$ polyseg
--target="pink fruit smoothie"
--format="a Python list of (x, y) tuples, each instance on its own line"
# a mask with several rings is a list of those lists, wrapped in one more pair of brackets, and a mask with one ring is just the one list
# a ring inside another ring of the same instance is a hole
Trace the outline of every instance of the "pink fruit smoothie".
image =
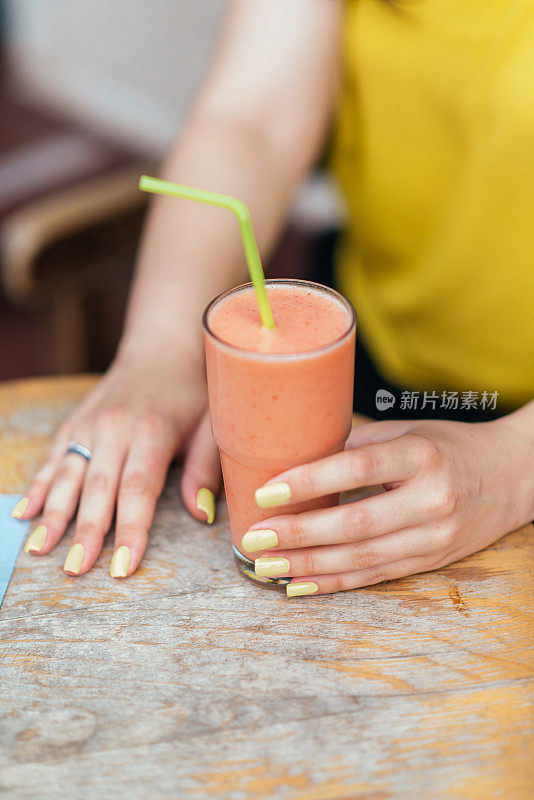
[[(265, 282), (276, 327), (273, 331), (262, 327), (253, 288), (249, 284), (232, 290), (215, 299), (206, 310), (204, 321), (209, 402), (213, 433), (220, 452), (232, 537), (235, 548), (243, 554), (241, 539), (252, 524), (273, 516), (332, 505), (339, 499), (332, 496), (276, 509), (260, 509), (253, 498), (256, 489), (285, 469), (326, 456), (343, 449), (351, 427), (354, 370), (355, 316), (352, 307), (341, 295), (325, 287), (304, 281), (274, 280)], [(258, 554), (245, 554), (251, 560)]]

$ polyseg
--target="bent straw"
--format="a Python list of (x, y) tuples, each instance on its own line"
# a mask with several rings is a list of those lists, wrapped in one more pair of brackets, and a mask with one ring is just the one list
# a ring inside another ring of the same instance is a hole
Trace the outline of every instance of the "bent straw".
[(237, 218), (239, 226), (246, 259), (251, 279), (255, 292), (262, 323), (264, 327), (271, 329), (275, 328), (266, 290), (263, 269), (247, 206), (241, 201), (231, 196), (198, 189), (143, 175), (140, 179), (139, 186), (141, 190), (153, 193), (188, 199), (226, 208), (232, 211)]

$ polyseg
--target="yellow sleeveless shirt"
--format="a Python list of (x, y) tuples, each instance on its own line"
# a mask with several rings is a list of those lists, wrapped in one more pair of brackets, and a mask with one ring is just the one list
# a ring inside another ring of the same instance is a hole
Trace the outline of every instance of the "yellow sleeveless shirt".
[(534, 1), (528, 0), (349, 0), (346, 4), (343, 87), (331, 161), (345, 195), (349, 212), (349, 227), (337, 256), (337, 282), (357, 310), (361, 333), (380, 371), (395, 385), (416, 389), (499, 392), (499, 405), (514, 408), (534, 397)]

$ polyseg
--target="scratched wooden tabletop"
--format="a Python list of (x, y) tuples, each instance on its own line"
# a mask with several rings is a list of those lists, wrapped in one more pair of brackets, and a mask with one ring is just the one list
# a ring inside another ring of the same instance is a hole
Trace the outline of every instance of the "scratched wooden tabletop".
[[(73, 532), (47, 558), (21, 554), (0, 614), (0, 795), (10, 798), (124, 798), (144, 800), (274, 798), (278, 800), (397, 800), (430, 798), (531, 800), (534, 795), (533, 721), (533, 526), (510, 534), (492, 547), (446, 569), (337, 595), (287, 600), (284, 595), (248, 584), (234, 569), (224, 503), (219, 504), (217, 521), (210, 529), (188, 517), (178, 493), (178, 470), (173, 468), (158, 508), (146, 556), (134, 576), (124, 582), (110, 579), (111, 538), (93, 570), (81, 578), (68, 577), (61, 569)], [(0, 492), (19, 493), (42, 459), (54, 429), (94, 382), (90, 377), (24, 381), (0, 385)]]

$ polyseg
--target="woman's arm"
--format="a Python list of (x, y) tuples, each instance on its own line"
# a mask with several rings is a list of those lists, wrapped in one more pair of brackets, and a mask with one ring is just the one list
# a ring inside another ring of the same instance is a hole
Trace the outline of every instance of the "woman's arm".
[[(211, 520), (212, 508), (196, 508), (199, 487), (215, 491), (219, 482), (219, 463), (206, 419), (198, 424), (205, 402), (200, 320), (204, 307), (213, 296), (246, 276), (236, 221), (225, 211), (160, 197), (153, 204), (141, 251), (124, 333), (114, 364), (98, 385), (61, 428), (54, 441), (48, 459), (35, 478), (25, 501), (16, 508), (17, 517), (32, 518), (43, 510), (41, 525), (28, 539), (27, 550), (45, 555), (59, 542), (79, 503), (74, 543), (64, 567), (71, 574), (84, 574), (95, 562), (116, 510), (116, 532), (111, 574), (120, 578), (133, 573), (142, 557), (157, 498), (162, 490), (169, 463), (177, 452), (186, 453), (182, 491), (187, 508), (200, 519)], [(283, 3), (264, 0), (238, 0), (232, 4), (218, 51), (204, 86), (163, 170), (165, 178), (237, 196), (247, 202), (263, 255), (273, 246), (293, 191), (317, 157), (328, 126), (335, 95), (341, 0), (289, 0)], [(72, 439), (93, 451), (89, 465), (78, 455), (64, 454)]]
[[(270, 3), (263, 0), (240, 0), (232, 6), (210, 73), (193, 107), (188, 122), (164, 165), (163, 174), (167, 179), (237, 196), (248, 205), (261, 253), (266, 256), (275, 242), (293, 193), (320, 153), (335, 99), (341, 3), (336, 0), (293, 0), (283, 3)], [(203, 360), (199, 321), (208, 301), (228, 287), (246, 279), (246, 270), (237, 225), (227, 212), (169, 198), (155, 199), (143, 241), (120, 357), (167, 343), (197, 372)]]

